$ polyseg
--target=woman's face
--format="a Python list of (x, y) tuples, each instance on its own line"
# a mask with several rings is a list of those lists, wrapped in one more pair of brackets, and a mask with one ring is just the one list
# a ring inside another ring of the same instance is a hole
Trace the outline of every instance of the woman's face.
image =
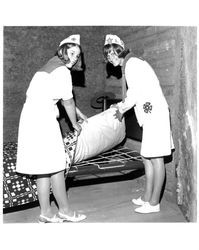
[(80, 55), (80, 48), (78, 46), (74, 46), (68, 49), (67, 50), (67, 57), (68, 57), (70, 61), (67, 65), (68, 67), (72, 67), (77, 61)]
[(113, 67), (114, 65), (115, 67), (121, 64), (121, 58), (118, 57), (114, 52), (115, 51), (112, 51), (108, 54), (107, 59), (112, 65), (113, 63)]

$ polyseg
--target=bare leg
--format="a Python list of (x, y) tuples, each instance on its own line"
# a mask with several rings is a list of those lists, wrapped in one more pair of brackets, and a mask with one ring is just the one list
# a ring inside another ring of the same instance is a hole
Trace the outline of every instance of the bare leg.
[(145, 168), (146, 181), (145, 186), (145, 191), (144, 195), (143, 200), (148, 202), (149, 201), (150, 201), (152, 195), (153, 189), (154, 175), (154, 171), (153, 166), (150, 160), (145, 158), (143, 158), (143, 160)]
[(40, 205), (41, 211), (41, 215), (47, 216), (48, 217), (52, 217), (53, 215), (53, 214), (51, 210), (50, 201), (50, 175), (40, 175), (38, 176), (37, 177), (37, 187), (38, 197)]
[(59, 211), (64, 214), (66, 214), (72, 216), (73, 214), (69, 207), (69, 203), (67, 194), (66, 189), (64, 174), (64, 171), (61, 171), (51, 175), (51, 180), (53, 192), (54, 195), (59, 207)]
[(164, 181), (165, 177), (165, 170), (164, 161), (163, 157), (159, 158), (155, 158), (151, 159), (152, 165), (153, 163), (154, 173), (154, 186), (152, 196), (150, 202), (151, 205), (157, 205), (160, 201), (160, 197)]

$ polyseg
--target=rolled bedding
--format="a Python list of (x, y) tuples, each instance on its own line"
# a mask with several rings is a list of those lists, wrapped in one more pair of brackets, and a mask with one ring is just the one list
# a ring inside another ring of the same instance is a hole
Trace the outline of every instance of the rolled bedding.
[(122, 142), (125, 137), (125, 125), (124, 118), (121, 123), (119, 120), (114, 117), (114, 113), (116, 112), (116, 108), (109, 108), (103, 112), (88, 118), (88, 123), (84, 122), (81, 124), (82, 128), (81, 134), (77, 137), (77, 143), (74, 156), (74, 163), (80, 162), (80, 161), (88, 159), (106, 151), (111, 149)]

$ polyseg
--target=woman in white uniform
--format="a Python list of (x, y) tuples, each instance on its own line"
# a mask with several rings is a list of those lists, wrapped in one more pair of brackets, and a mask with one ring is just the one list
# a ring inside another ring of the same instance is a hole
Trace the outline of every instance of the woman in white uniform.
[(147, 62), (131, 53), (126, 49), (122, 40), (117, 35), (108, 34), (105, 39), (104, 50), (105, 59), (116, 67), (119, 65), (122, 67), (123, 77), (123, 89), (125, 89), (127, 84), (127, 90), (123, 92), (123, 101), (115, 105), (118, 109), (115, 115), (117, 119), (122, 120), (124, 113), (133, 107), (134, 107), (137, 119), (139, 124), (143, 129), (141, 149), (141, 155), (142, 155), (145, 168), (146, 179), (145, 192), (141, 197), (132, 200), (133, 203), (141, 206), (135, 209), (135, 212), (144, 213), (160, 212), (160, 197), (165, 177), (164, 156), (170, 155), (173, 147), (173, 142), (171, 134), (169, 110), (168, 105), (164, 96), (157, 77), (153, 69)]
[[(67, 164), (63, 141), (58, 121), (57, 120), (58, 114), (57, 103), (60, 99), (66, 111), (74, 129), (79, 135), (81, 131), (81, 126), (77, 121), (77, 117), (86, 120), (86, 116), (82, 114), (80, 110), (75, 105), (72, 92), (72, 82), (70, 70), (77, 62), (81, 54), (80, 41), (80, 35), (71, 35), (62, 41), (59, 45), (56, 55), (52, 58), (33, 76), (26, 94), (26, 100), (21, 113), (19, 126), (18, 139), (18, 147), (16, 171), (23, 174), (37, 175), (37, 189), (41, 212), (38, 222), (61, 222), (65, 220), (70, 221), (79, 221), (85, 219), (86, 215), (76, 214), (70, 209), (66, 191), (64, 173)], [(50, 188), (51, 186), (55, 198), (58, 204), (59, 210), (58, 214), (53, 215), (50, 203)]]

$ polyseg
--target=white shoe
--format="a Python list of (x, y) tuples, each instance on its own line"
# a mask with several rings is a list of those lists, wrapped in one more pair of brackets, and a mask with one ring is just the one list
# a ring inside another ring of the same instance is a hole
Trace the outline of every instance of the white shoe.
[(141, 199), (141, 195), (140, 197), (136, 199), (132, 199), (132, 201), (135, 205), (139, 205), (140, 206), (144, 205), (146, 202)]
[(38, 222), (41, 223), (61, 223), (64, 221), (55, 215), (52, 217), (51, 218), (43, 215), (40, 215), (39, 218)]
[(82, 214), (81, 214), (74, 212), (73, 216), (71, 216), (58, 212), (58, 217), (64, 221), (73, 222), (78, 222), (83, 220), (86, 219), (86, 215)]
[(135, 209), (135, 212), (140, 213), (146, 214), (149, 213), (159, 212), (160, 210), (160, 204), (154, 205), (150, 205), (150, 204), (149, 202), (145, 202), (145, 204), (140, 207)]

